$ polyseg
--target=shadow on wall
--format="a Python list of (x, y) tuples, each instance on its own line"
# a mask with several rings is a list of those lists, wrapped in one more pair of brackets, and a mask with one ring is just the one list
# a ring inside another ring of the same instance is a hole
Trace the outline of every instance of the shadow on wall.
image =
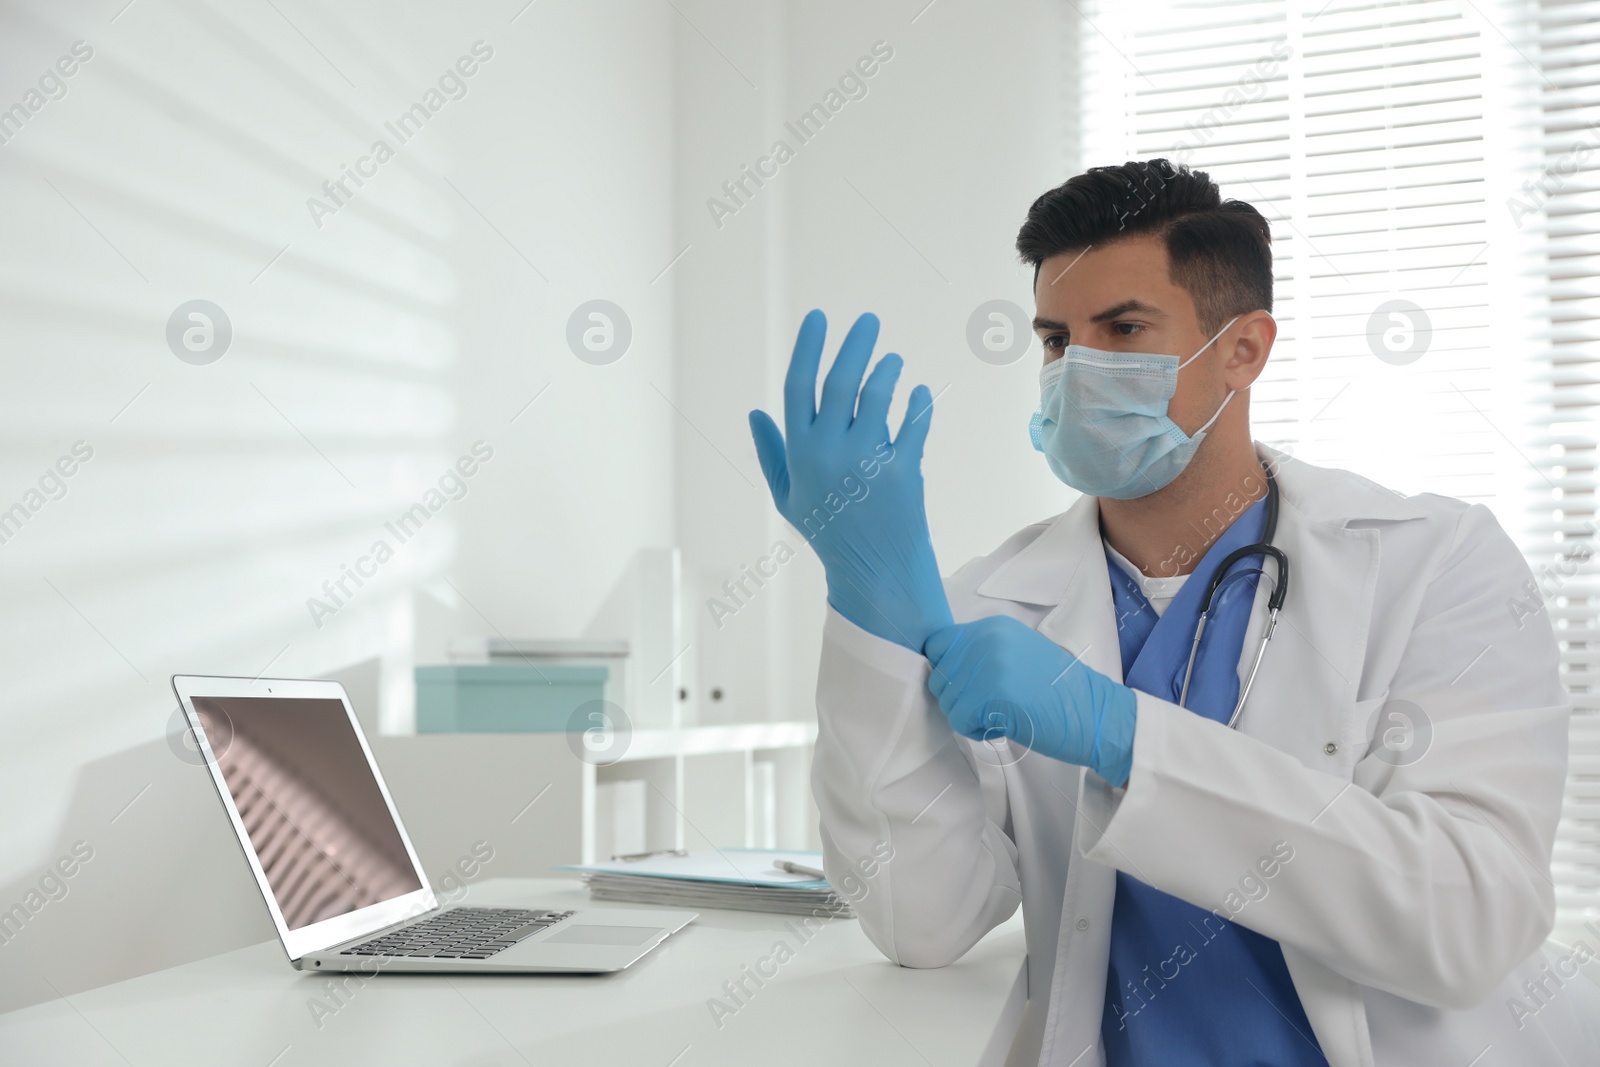
[(204, 767), (178, 759), (165, 741), (153, 741), (87, 764), (77, 782), (46, 868), (0, 889), (0, 1011), (7, 1011), (274, 937), (273, 929)]
[[(0, 887), (0, 1013), (276, 938), (271, 921), (206, 769), (176, 735), (88, 763), (74, 787), (63, 823), (49, 853), (50, 861), (28, 877)], [(433, 889), (443, 904), (471, 904), (471, 881), (498, 877), (550, 877), (550, 866), (581, 861), (581, 765), (563, 734), (369, 736), (369, 741)]]

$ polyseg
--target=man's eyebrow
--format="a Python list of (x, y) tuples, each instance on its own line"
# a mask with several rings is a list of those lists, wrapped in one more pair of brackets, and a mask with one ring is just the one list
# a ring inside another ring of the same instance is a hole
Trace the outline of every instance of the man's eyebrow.
[[(1109, 321), (1131, 313), (1135, 313), (1160, 318), (1166, 317), (1165, 312), (1153, 306), (1134, 299), (1129, 299), (1096, 314), (1089, 320), (1094, 323)], [(1064, 323), (1036, 316), (1031, 322), (1035, 331), (1054, 331), (1067, 332), (1070, 328)]]
[(1092, 317), (1090, 321), (1097, 323), (1115, 319), (1130, 313), (1137, 313), (1157, 317), (1165, 317), (1165, 313), (1155, 307), (1134, 299), (1129, 299), (1100, 312)]

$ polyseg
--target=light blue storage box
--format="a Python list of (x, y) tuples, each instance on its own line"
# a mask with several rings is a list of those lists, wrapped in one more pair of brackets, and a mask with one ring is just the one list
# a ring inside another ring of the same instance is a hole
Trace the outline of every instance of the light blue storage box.
[(566, 732), (575, 709), (587, 702), (604, 698), (608, 668), (586, 665), (462, 664), (415, 667), (417, 732), (422, 733), (510, 732)]

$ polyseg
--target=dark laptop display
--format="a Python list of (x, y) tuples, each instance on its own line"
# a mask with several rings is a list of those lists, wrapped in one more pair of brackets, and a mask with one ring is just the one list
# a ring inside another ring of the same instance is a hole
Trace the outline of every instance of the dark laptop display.
[(192, 702), (287, 926), (293, 930), (415, 891), (422, 887), (346, 712), (340, 700), (245, 697), (196, 697)]

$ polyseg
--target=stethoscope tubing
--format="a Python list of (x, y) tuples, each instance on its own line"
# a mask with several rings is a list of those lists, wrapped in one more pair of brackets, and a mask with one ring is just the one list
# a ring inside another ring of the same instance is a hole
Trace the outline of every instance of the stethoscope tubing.
[(1240, 695), (1227, 724), (1228, 728), (1234, 728), (1252, 686), (1266, 647), (1272, 636), (1288, 587), (1288, 561), (1286, 555), (1271, 543), (1275, 533), (1279, 501), (1279, 490), (1272, 471), (1264, 466), (1268, 485), (1266, 522), (1262, 541), (1235, 550), (1225, 557), (1212, 576), (1205, 595), (1185, 671), (1178, 706), (1185, 706), (1193, 668), (1215, 594), (1231, 566), (1240, 559), (1259, 554), (1274, 560), (1277, 565), (1276, 579), (1268, 600), (1268, 621)]

